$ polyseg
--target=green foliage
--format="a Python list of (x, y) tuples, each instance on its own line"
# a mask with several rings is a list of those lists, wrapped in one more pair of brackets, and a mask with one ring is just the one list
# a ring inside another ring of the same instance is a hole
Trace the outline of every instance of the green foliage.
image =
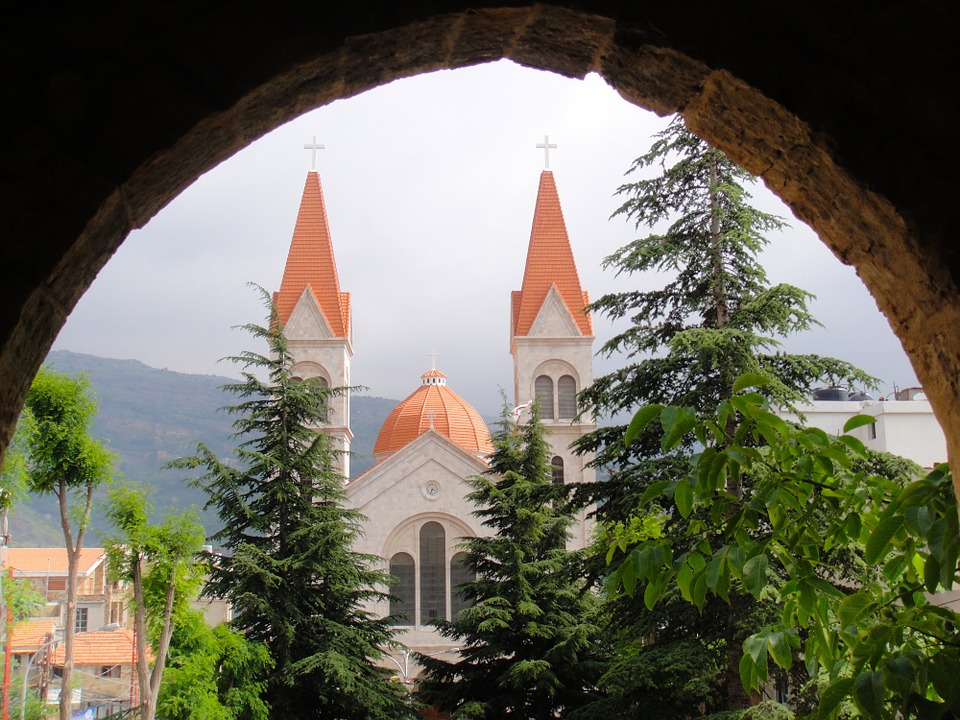
[[(120, 484), (109, 490), (104, 514), (115, 529), (115, 534), (104, 537), (109, 571), (114, 577), (127, 583), (142, 583), (142, 607), (133, 602), (135, 612), (143, 612), (148, 635), (156, 651), (165, 623), (176, 622), (180, 614), (187, 610), (189, 601), (195, 597), (202, 581), (203, 568), (196, 559), (204, 540), (203, 529), (192, 510), (172, 513), (158, 523), (150, 523), (153, 509), (149, 499), (153, 489), (141, 485)], [(165, 618), (166, 598), (172, 587), (174, 592), (170, 618)]]
[[(960, 530), (950, 474), (945, 465), (912, 482), (870, 473), (878, 464), (853, 436), (832, 437), (817, 429), (793, 426), (770, 411), (761, 395), (749, 392), (731, 397), (687, 427), (680, 412), (659, 412), (664, 436), (672, 436), (680, 422), (687, 439), (703, 448), (691, 456), (687, 470), (648, 498), (650, 508), (668, 507), (680, 513), (677, 488), (684, 486), (693, 510), (702, 509), (711, 519), (695, 526), (675, 524), (661, 536), (614, 548), (613, 586), (637, 583), (648, 607), (655, 607), (669, 586), (676, 586), (687, 600), (702, 609), (710, 595), (723, 597), (729, 588), (737, 586), (756, 597), (773, 592), (780, 608), (779, 617), (744, 640), (740, 672), (745, 687), (756, 688), (768, 679), (768, 660), (788, 670), (798, 649), (811, 676), (823, 675), (826, 682), (819, 699), (818, 718), (836, 717), (842, 702), (850, 698), (863, 717), (946, 717), (960, 712), (960, 648), (956, 634), (959, 615), (930, 599), (935, 593), (951, 589), (959, 576)], [(864, 561), (858, 575), (838, 571), (836, 550), (860, 553)], [(659, 559), (645, 564), (642, 577), (636, 577), (634, 554)], [(767, 569), (775, 566), (786, 581), (773, 587)], [(730, 477), (744, 481), (742, 495), (728, 492)], [(650, 424), (657, 417), (647, 412), (645, 418)], [(881, 467), (904, 464), (879, 461)]]
[[(604, 294), (590, 306), (626, 327), (603, 346), (601, 352), (624, 354), (627, 365), (595, 381), (579, 398), (596, 416), (614, 416), (643, 407), (629, 425), (603, 427), (576, 442), (577, 452), (593, 454), (609, 481), (577, 489), (582, 502), (597, 501), (597, 517), (625, 542), (618, 528), (651, 516), (662, 522), (664, 533), (675, 534), (678, 527), (690, 528), (687, 544), (673, 548), (680, 557), (677, 592), (667, 596), (654, 613), (652, 599), (665, 591), (649, 582), (652, 569), (676, 559), (659, 555), (666, 546), (655, 542), (633, 556), (616, 582), (645, 591), (649, 603), (636, 607), (612, 597), (618, 647), (629, 656), (630, 644), (643, 638), (641, 653), (686, 657), (694, 651), (710, 661), (662, 666), (691, 670), (685, 682), (671, 683), (667, 706), (677, 709), (672, 717), (686, 717), (684, 685), (719, 688), (703, 701), (703, 710), (733, 709), (751, 702), (741, 690), (738, 676), (739, 644), (747, 634), (777, 612), (770, 597), (726, 585), (726, 557), (709, 562), (694, 540), (697, 530), (710, 520), (709, 511), (696, 505), (692, 485), (675, 482), (685, 471), (697, 441), (690, 433), (696, 422), (696, 412), (736, 393), (737, 377), (764, 378), (763, 394), (789, 406), (826, 378), (870, 385), (871, 379), (846, 362), (812, 355), (790, 355), (779, 352), (780, 339), (818, 324), (806, 308), (811, 295), (789, 284), (771, 285), (758, 258), (767, 243), (766, 235), (784, 228), (782, 219), (753, 208), (746, 187), (754, 178), (686, 130), (679, 116), (656, 139), (649, 151), (634, 162), (628, 174), (634, 179), (617, 189), (624, 202), (615, 213), (651, 232), (608, 256), (603, 265), (619, 274), (655, 276), (657, 288)], [(679, 604), (691, 600), (703, 606), (708, 577), (721, 597), (736, 603), (736, 613), (720, 605), (693, 622)], [(622, 713), (635, 712), (637, 695), (647, 690), (640, 676), (633, 691), (622, 683), (611, 688), (623, 701)], [(746, 578), (752, 591), (764, 585), (773, 571), (759, 560), (748, 565)], [(740, 493), (739, 478), (728, 477), (727, 492)], [(653, 501), (668, 497), (672, 510), (668, 515)], [(687, 638), (679, 638), (669, 630), (673, 626), (686, 628)]]
[(506, 407), (493, 439), (495, 448), (490, 473), (470, 479), (470, 498), (492, 536), (464, 539), (465, 565), (476, 577), (459, 591), (471, 603), (454, 621), (437, 623), (441, 633), (460, 646), (460, 657), (451, 663), (437, 657), (417, 656), (425, 669), (417, 696), (423, 701), (458, 718), (512, 718), (538, 720), (561, 717), (598, 696), (594, 685), (602, 669), (597, 627), (591, 617), (594, 601), (572, 568), (573, 555), (564, 548), (572, 518), (561, 502), (562, 489), (552, 484), (545, 430), (536, 404), (528, 424), (517, 427)]
[(25, 578), (10, 578), (7, 572), (7, 568), (2, 568), (2, 576), (0, 580), (3, 596), (0, 606), (5, 612), (9, 610), (12, 614), (12, 621), (14, 625), (18, 622), (33, 615), (36, 610), (43, 607), (44, 601), (43, 596), (34, 590), (29, 580)]
[(109, 477), (113, 459), (102, 443), (88, 435), (97, 407), (89, 392), (88, 382), (85, 377), (57, 373), (43, 366), (35, 378), (26, 402), (26, 407), (32, 419), (28, 426), (28, 433), (25, 445), (29, 457), (28, 464), (30, 490), (41, 493), (49, 493), (59, 496), (69, 489), (84, 489), (104, 483)]
[(268, 356), (248, 351), (233, 359), (242, 366), (242, 381), (224, 387), (240, 401), (226, 410), (235, 416), (234, 434), (239, 443), (230, 461), (224, 461), (202, 443), (194, 456), (173, 463), (174, 467), (203, 470), (202, 476), (194, 481), (205, 489), (223, 527), (214, 537), (224, 547), (224, 554), (212, 559), (206, 591), (233, 603), (235, 625), (249, 640), (266, 644), (275, 665), (266, 678), (265, 698), (275, 718), (322, 717), (353, 719), (403, 718), (411, 715), (404, 696), (375, 661), (392, 638), (392, 629), (385, 620), (374, 618), (363, 607), (365, 602), (385, 597), (375, 587), (387, 585), (387, 576), (370, 568), (376, 559), (353, 551), (352, 544), (360, 529), (361, 515), (344, 507), (343, 479), (336, 469), (337, 452), (329, 436), (309, 429), (323, 424), (331, 391), (315, 383), (296, 381), (290, 370), (293, 361), (268, 294), (261, 290), (270, 314), (266, 328), (251, 324), (244, 328), (268, 346)]
[(213, 628), (207, 627), (201, 612), (189, 611), (182, 615), (174, 633), (157, 705), (157, 715), (168, 720), (193, 720), (198, 717), (207, 720), (267, 720), (270, 711), (261, 696), (265, 689), (264, 677), (273, 664), (265, 644), (247, 641), (242, 634), (222, 624)]

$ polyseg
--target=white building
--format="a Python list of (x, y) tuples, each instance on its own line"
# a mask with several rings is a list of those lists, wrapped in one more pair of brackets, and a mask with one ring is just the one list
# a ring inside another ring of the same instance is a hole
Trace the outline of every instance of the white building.
[[(838, 388), (835, 396), (845, 398), (834, 400), (817, 399), (797, 405), (797, 410), (802, 413), (807, 425), (819, 428), (832, 435), (841, 435), (846, 422), (856, 415), (869, 415), (876, 418), (876, 423), (855, 428), (850, 434), (860, 439), (869, 449), (886, 452), (907, 458), (927, 469), (947, 461), (947, 451), (945, 437), (929, 403), (918, 387), (897, 392), (892, 399), (878, 400), (867, 398), (856, 400), (848, 397), (863, 397), (862, 394), (841, 392)], [(825, 389), (814, 396), (829, 397), (831, 389)], [(795, 419), (796, 415), (786, 414), (783, 416)]]

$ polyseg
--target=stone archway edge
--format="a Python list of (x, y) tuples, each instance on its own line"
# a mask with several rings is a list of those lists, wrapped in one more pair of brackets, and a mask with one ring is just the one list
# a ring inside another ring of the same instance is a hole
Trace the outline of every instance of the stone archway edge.
[[(692, 129), (763, 179), (815, 231), (842, 261), (853, 264), (901, 339), (947, 436), (955, 471), (960, 469), (960, 292), (955, 281), (960, 269), (947, 238), (956, 225), (955, 178), (930, 160), (956, 158), (956, 144), (946, 143), (945, 94), (935, 71), (950, 54), (948, 2), (925, 6), (926, 17), (906, 7), (880, 8), (864, 2), (822, 13), (793, 3), (746, 2), (735, 8), (685, 3), (637, 5), (606, 2), (427, 2), (411, 5), (372, 1), (318, 13), (305, 3), (260, 7), (241, 14), (216, 2), (197, 2), (186, 15), (159, 16), (154, 8), (124, 5), (62, 8), (52, 19), (30, 9), (0, 32), (8, 59), (3, 70), (6, 88), (0, 203), (0, 447), (8, 441), (31, 379), (77, 300), (133, 228), (141, 227), (192, 180), (273, 128), (313, 108), (413, 74), (502, 59), (575, 77), (597, 71), (627, 99), (662, 115), (681, 111)], [(883, 115), (885, 92), (914, 110), (915, 146), (897, 148), (901, 119)]]

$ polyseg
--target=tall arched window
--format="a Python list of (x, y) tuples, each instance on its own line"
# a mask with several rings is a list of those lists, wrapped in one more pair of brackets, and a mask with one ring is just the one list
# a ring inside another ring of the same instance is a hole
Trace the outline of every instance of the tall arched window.
[(445, 532), (443, 526), (436, 522), (426, 522), (420, 530), (420, 621), (425, 624), (432, 620), (445, 619), (447, 590), (446, 585)]
[(541, 375), (536, 378), (535, 383), (535, 393), (539, 401), (541, 417), (548, 420), (553, 420), (555, 416), (554, 407), (554, 391), (553, 380), (549, 376)]
[(564, 462), (562, 457), (558, 456), (554, 456), (551, 461), (552, 479), (553, 484), (558, 485), (563, 485), (565, 481), (564, 468)]
[(472, 602), (460, 595), (459, 590), (461, 585), (475, 581), (475, 575), (463, 564), (467, 554), (460, 552), (455, 554), (451, 560), (450, 567), (451, 599), (451, 620), (455, 621), (460, 611), (472, 605)]
[(407, 553), (399, 552), (390, 559), (389, 572), (391, 576), (390, 592), (392, 596), (389, 606), (389, 612), (397, 625), (412, 625), (414, 617), (415, 577), (415, 565), (413, 557)]
[(557, 385), (558, 393), (558, 407), (560, 419), (572, 419), (576, 416), (577, 410), (576, 395), (577, 391), (575, 379), (569, 375), (564, 375), (559, 380)]

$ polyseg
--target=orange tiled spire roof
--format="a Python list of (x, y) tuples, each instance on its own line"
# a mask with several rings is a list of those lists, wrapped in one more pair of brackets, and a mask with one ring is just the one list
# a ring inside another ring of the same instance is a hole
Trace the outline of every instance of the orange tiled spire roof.
[(552, 171), (544, 170), (541, 174), (526, 262), (521, 290), (512, 293), (513, 337), (528, 335), (535, 320), (551, 287), (555, 285), (582, 335), (593, 336), (591, 315), (583, 310), (589, 302), (588, 294), (582, 291)]
[(305, 288), (309, 288), (322, 311), (334, 337), (347, 338), (350, 330), (350, 293), (341, 293), (323, 194), (318, 173), (311, 170), (307, 176), (289, 252), (279, 291), (274, 296), (281, 324), (285, 325), (303, 293)]
[(438, 370), (433, 369), (421, 375), (421, 387), (396, 406), (384, 422), (374, 448), (374, 455), (378, 462), (402, 448), (425, 432), (431, 429), (444, 435), (463, 449), (474, 454), (485, 456), (493, 452), (493, 447), (488, 429), (480, 416), (472, 406), (446, 386), (446, 376)]

